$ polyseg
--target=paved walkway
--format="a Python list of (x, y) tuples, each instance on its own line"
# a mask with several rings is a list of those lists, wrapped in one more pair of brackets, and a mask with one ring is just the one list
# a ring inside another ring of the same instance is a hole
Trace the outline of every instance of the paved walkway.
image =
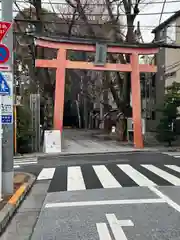
[(158, 149), (153, 148), (135, 149), (134, 147), (126, 146), (122, 146), (116, 142), (111, 141), (101, 142), (93, 140), (65, 140), (65, 147), (62, 151), (71, 154), (76, 153), (97, 153), (108, 152), (106, 153), (113, 152), (125, 152), (141, 150), (142, 151), (158, 151)]
[(135, 149), (134, 147), (123, 144), (123, 145), (119, 142), (111, 140), (103, 140), (97, 139), (92, 137), (92, 133), (96, 131), (89, 131), (91, 130), (85, 131), (81, 130), (65, 129), (63, 133), (63, 152), (72, 154), (75, 153), (81, 153), (79, 154), (88, 153), (97, 153), (108, 152), (106, 153), (113, 152), (125, 152), (141, 150), (142, 151), (158, 151), (158, 149), (154, 148)]
[[(166, 148), (162, 146), (152, 147), (146, 147), (143, 149), (137, 149), (132, 146), (128, 144), (119, 142), (114, 140), (104, 140), (101, 138), (94, 137), (92, 136), (100, 133), (100, 131), (98, 130), (92, 130), (84, 131), (86, 130), (68, 129), (64, 129), (63, 134), (62, 149), (62, 153), (58, 154), (54, 154), (56, 155), (81, 154), (104, 153), (129, 152), (140, 151), (163, 152), (168, 151), (168, 150), (167, 146)], [(22, 159), (26, 160), (27, 157), (27, 162), (24, 163), (30, 162), (32, 164), (36, 164), (37, 162), (37, 157), (40, 157), (49, 156), (49, 154), (46, 154), (42, 152), (40, 153), (25, 154), (22, 156), (16, 156), (15, 159), (15, 164), (18, 169), (22, 161)], [(173, 151), (173, 149), (168, 149), (175, 152), (175, 147)]]

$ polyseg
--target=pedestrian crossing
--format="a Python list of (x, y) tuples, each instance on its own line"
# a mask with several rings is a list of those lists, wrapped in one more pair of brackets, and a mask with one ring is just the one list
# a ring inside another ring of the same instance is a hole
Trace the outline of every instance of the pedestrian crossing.
[(118, 188), (138, 186), (142, 187), (157, 186), (180, 186), (180, 166), (174, 165), (170, 165), (136, 164), (115, 164), (95, 165), (86, 164), (79, 166), (59, 166), (55, 168), (45, 168), (41, 169), (37, 177), (37, 181), (50, 180), (50, 185), (48, 191), (49, 192), (73, 191), (94, 189), (98, 189), (105, 188), (103, 189)]
[(163, 154), (176, 158), (180, 158), (180, 152), (163, 152)]
[(29, 158), (20, 158), (14, 159), (14, 169), (22, 168), (21, 167), (21, 166), (32, 165), (37, 164), (38, 162), (38, 161), (37, 157), (31, 157), (33, 158), (27, 157)]

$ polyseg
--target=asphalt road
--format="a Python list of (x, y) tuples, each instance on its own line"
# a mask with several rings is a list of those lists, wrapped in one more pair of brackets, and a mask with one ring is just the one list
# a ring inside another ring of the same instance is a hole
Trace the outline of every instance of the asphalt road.
[[(48, 240), (62, 239), (63, 240), (73, 240), (77, 239), (86, 240), (172, 240), (180, 240), (180, 164), (179, 159), (166, 155), (158, 153), (132, 153), (128, 154), (101, 154), (90, 156), (75, 156), (40, 160), (35, 163), (21, 166), (17, 170), (26, 170), (37, 175), (37, 180), (31, 192), (19, 210), (11, 223), (2, 237), (3, 240), (15, 239)], [(21, 230), (17, 234), (17, 223)], [(27, 217), (27, 221), (23, 220)]]

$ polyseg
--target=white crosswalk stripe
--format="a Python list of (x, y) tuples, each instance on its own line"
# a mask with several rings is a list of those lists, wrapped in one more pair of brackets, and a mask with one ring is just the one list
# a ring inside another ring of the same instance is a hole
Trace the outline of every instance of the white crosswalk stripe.
[(68, 187), (68, 191), (78, 190), (82, 190), (86, 189), (84, 181), (81, 170), (81, 168), (77, 166), (78, 167), (68, 167), (68, 184), (67, 182)]
[(17, 159), (14, 159), (14, 168), (17, 169), (15, 168), (20, 168), (21, 166), (30, 165), (37, 164), (38, 162), (37, 158), (35, 157), (31, 158), (23, 158), (19, 159), (21, 158)]
[(99, 165), (97, 166), (93, 166), (94, 169), (101, 183), (104, 188), (112, 188), (121, 187), (120, 183), (116, 180), (113, 176), (104, 165)]
[(180, 173), (180, 167), (175, 165), (164, 165), (167, 167), (175, 171)]
[(169, 182), (176, 186), (180, 186), (180, 179), (176, 177), (165, 171), (164, 171), (157, 167), (152, 165), (141, 165), (145, 168), (159, 176)]
[(55, 168), (43, 168), (39, 175), (38, 176), (37, 180), (48, 180), (52, 179), (55, 171)]
[(180, 158), (180, 152), (163, 152), (163, 154), (176, 158)]
[(150, 180), (146, 177), (131, 166), (128, 164), (118, 164), (118, 167), (123, 171), (135, 182), (140, 186), (155, 186), (156, 184), (152, 181)]
[[(151, 187), (156, 185), (161, 186), (166, 186), (171, 185), (180, 186), (180, 166), (172, 165), (165, 165), (155, 166), (151, 164), (141, 164), (137, 166), (132, 166), (129, 164), (110, 164), (114, 166), (104, 165), (88, 165), (85, 169), (81, 166), (69, 166), (63, 167), (59, 166), (55, 168), (43, 168), (40, 172), (37, 178), (38, 181), (45, 180), (51, 180), (50, 189), (52, 185), (52, 189), (56, 188), (58, 192), (59, 191), (72, 191), (103, 188), (107, 189), (112, 188), (118, 188), (135, 186), (146, 187)], [(55, 173), (56, 173), (56, 177), (54, 178)], [(58, 190), (59, 187), (62, 190)], [(162, 181), (159, 180), (162, 179)]]

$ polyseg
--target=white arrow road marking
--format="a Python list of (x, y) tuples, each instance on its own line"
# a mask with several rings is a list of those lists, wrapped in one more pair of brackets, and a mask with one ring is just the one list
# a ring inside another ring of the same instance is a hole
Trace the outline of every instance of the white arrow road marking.
[(107, 226), (106, 223), (97, 223), (96, 225), (99, 237), (99, 240), (112, 240), (112, 238), (111, 237)]
[(106, 217), (113, 233), (115, 240), (128, 240), (122, 228), (122, 226), (134, 226), (133, 222), (130, 220), (120, 220), (120, 221), (116, 218), (115, 214), (106, 214)]

